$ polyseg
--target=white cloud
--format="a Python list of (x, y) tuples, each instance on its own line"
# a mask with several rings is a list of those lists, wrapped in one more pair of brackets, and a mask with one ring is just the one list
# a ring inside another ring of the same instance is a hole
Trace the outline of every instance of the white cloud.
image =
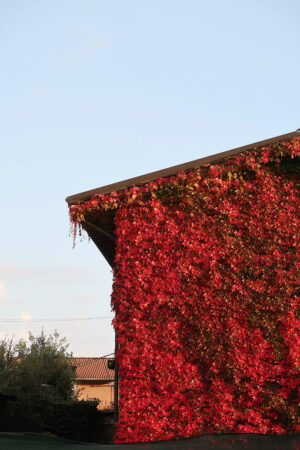
[(98, 48), (103, 47), (107, 45), (107, 40), (103, 39), (101, 39), (99, 40), (93, 41), (89, 43), (88, 43), (87, 47), (90, 48)]
[[(2, 277), (22, 278), (35, 277), (48, 281), (63, 282), (81, 282), (87, 280), (96, 279), (98, 276), (97, 271), (92, 269), (78, 268), (77, 269), (73, 268), (44, 268), (32, 267), (28, 266), (8, 264), (0, 264), (0, 273)], [(1, 286), (0, 288), (0, 301), (1, 299)]]
[[(29, 332), (28, 325), (24, 324), (20, 324), (20, 326), (14, 331), (13, 336), (14, 340), (17, 342), (21, 339), (26, 340), (24, 341), (28, 340)], [(21, 311), (20, 317), (20, 321), (21, 320), (27, 323), (28, 322), (33, 319), (33, 315), (25, 311)]]
[(4, 282), (2, 281), (0, 281), (0, 302), (4, 299), (5, 293)]
[(105, 39), (98, 39), (91, 41), (84, 39), (81, 44), (74, 47), (68, 50), (62, 51), (51, 56), (46, 56), (44, 62), (47, 68), (55, 67), (60, 66), (79, 65), (86, 64), (89, 58), (94, 54), (95, 50), (105, 47), (109, 42)]
[(22, 311), (21, 313), (20, 320), (25, 321), (23, 322), (27, 322), (33, 319), (33, 315), (30, 315), (32, 314), (25, 312), (27, 311)]
[(95, 30), (96, 28), (95, 24), (86, 23), (84, 24), (78, 24), (74, 29), (75, 32), (78, 33), (83, 33), (85, 34)]

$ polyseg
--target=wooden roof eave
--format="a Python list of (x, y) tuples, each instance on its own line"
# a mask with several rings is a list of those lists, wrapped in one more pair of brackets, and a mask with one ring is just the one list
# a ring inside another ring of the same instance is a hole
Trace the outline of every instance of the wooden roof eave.
[[(82, 202), (87, 200), (98, 194), (107, 194), (125, 189), (135, 185), (142, 185), (158, 178), (162, 178), (172, 176), (182, 171), (188, 171), (207, 164), (213, 164), (221, 162), (228, 158), (236, 156), (246, 151), (256, 150), (256, 149), (282, 141), (288, 141), (296, 137), (300, 137), (300, 128), (294, 132), (289, 133), (272, 138), (247, 145), (206, 157), (143, 175), (87, 191), (66, 197), (66, 202), (71, 205), (77, 202)], [(98, 214), (95, 222), (84, 223), (83, 227), (105, 258), (111, 267), (114, 267), (115, 247), (115, 240), (110, 238), (114, 235), (114, 217), (115, 211), (105, 212)]]
[(71, 205), (77, 202), (85, 201), (97, 194), (110, 194), (108, 193), (119, 191), (134, 185), (141, 185), (159, 178), (169, 177), (182, 171), (189, 170), (208, 164), (213, 164), (221, 162), (224, 160), (250, 150), (254, 150), (258, 148), (282, 141), (289, 140), (295, 137), (300, 137), (300, 128), (299, 130), (272, 138), (247, 145), (213, 155), (181, 164), (157, 171), (122, 181), (73, 195), (67, 197), (66, 202)]
[(108, 212), (104, 212), (98, 215), (94, 223), (87, 221), (83, 222), (83, 227), (93, 241), (104, 257), (110, 266), (113, 267), (114, 263), (115, 251), (114, 221), (115, 211), (110, 211)]

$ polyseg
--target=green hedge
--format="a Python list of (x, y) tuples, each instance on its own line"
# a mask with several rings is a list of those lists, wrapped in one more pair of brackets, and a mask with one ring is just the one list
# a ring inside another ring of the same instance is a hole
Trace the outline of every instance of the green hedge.
[(36, 402), (30, 405), (20, 401), (10, 402), (0, 408), (0, 431), (18, 431), (47, 432), (64, 438), (90, 442), (94, 441), (95, 431), (97, 427), (99, 414), (97, 407), (97, 402), (91, 401), (80, 401), (74, 401), (67, 403), (54, 404), (42, 402)]
[(58, 404), (54, 406), (47, 420), (46, 430), (54, 434), (65, 438), (83, 441), (93, 441), (93, 436), (98, 414), (97, 407), (97, 403), (88, 401), (79, 401), (69, 404)]

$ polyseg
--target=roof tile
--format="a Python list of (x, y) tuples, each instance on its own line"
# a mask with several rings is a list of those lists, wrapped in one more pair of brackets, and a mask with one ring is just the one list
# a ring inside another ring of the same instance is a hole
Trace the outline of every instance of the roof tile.
[(76, 357), (71, 359), (71, 364), (76, 367), (76, 378), (82, 380), (108, 380), (113, 381), (115, 376), (114, 370), (108, 369), (108, 361), (114, 358), (88, 357)]

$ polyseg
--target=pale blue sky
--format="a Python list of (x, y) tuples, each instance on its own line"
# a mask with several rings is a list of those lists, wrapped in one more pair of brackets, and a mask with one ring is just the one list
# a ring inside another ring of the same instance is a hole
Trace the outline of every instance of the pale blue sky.
[[(297, 0), (206, 1), (196, 0), (135, 0), (35, 0), (0, 0), (0, 43), (1, 65), (0, 75), (1, 227), (0, 280), (0, 319), (57, 318), (110, 315), (111, 272), (107, 264), (92, 242), (78, 241), (74, 251), (68, 234), (68, 217), (65, 197), (72, 194), (288, 132), (300, 127), (300, 89), (299, 26), (300, 4)], [(82, 356), (100, 356), (114, 350), (113, 334), (109, 319), (100, 321), (44, 324), (44, 330), (49, 333), (55, 328), (68, 339), (75, 355)], [(0, 335), (26, 336), (27, 331), (39, 332), (42, 324), (24, 324), (0, 323)]]

